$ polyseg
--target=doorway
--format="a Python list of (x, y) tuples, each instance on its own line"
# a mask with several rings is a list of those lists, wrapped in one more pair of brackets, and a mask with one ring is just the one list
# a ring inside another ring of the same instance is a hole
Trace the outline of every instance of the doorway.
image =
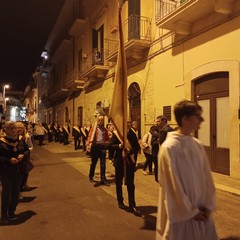
[(141, 128), (141, 91), (139, 86), (138, 83), (135, 82), (131, 84), (128, 89), (129, 107), (130, 119), (136, 121), (137, 121), (139, 131)]
[(194, 99), (202, 106), (203, 110), (203, 114), (204, 121), (201, 125), (201, 127), (197, 133), (198, 139), (202, 141), (206, 150), (210, 162), (211, 170), (214, 172), (229, 175), (230, 173), (229, 141), (229, 77), (228, 72), (220, 72), (218, 73), (210, 74), (203, 77), (199, 79), (194, 82)]

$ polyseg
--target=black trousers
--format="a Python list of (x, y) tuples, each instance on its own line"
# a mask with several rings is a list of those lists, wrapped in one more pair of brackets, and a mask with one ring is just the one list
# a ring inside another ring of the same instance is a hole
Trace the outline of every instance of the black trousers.
[(86, 138), (84, 137), (82, 137), (83, 152), (84, 151), (86, 151)]
[(51, 132), (49, 132), (48, 135), (48, 141), (49, 143), (53, 141), (53, 136)]
[[(128, 199), (129, 207), (134, 207), (136, 206), (135, 199), (135, 187), (134, 183), (135, 167), (135, 161), (134, 163), (130, 157), (129, 157), (127, 162), (126, 163), (126, 183), (128, 195)], [(115, 159), (115, 176), (116, 188), (117, 200), (120, 204), (121, 203), (124, 201), (122, 188), (124, 177), (124, 162), (122, 158)]]
[(23, 173), (15, 172), (9, 172), (11, 171), (7, 172), (1, 173), (0, 177), (2, 186), (1, 203), (1, 217), (6, 219), (8, 215), (10, 215), (14, 213), (18, 204), (20, 190), (24, 175)]
[(153, 160), (153, 156), (149, 154), (144, 152), (144, 154), (146, 158), (146, 160), (143, 167), (143, 170), (146, 170), (148, 166), (149, 169), (149, 172), (152, 172), (152, 166)]
[(42, 146), (43, 144), (44, 139), (44, 135), (38, 135), (39, 146)]
[(105, 181), (106, 179), (105, 173), (106, 171), (106, 149), (104, 145), (98, 144), (93, 146), (92, 145), (91, 152), (91, 162), (89, 174), (89, 178), (93, 178), (94, 176), (96, 165), (99, 158), (100, 160), (100, 171), (101, 181)]
[(63, 134), (63, 144), (65, 145), (69, 144), (68, 137), (70, 135), (66, 134)]
[(133, 152), (133, 156), (135, 163), (135, 168), (137, 165), (137, 161), (139, 150), (135, 150), (135, 148)]
[(80, 149), (80, 142), (79, 137), (75, 138), (74, 139), (74, 144), (75, 150)]
[(59, 140), (59, 133), (57, 132), (54, 133), (55, 142), (58, 142)]
[(155, 181), (158, 182), (158, 157), (153, 155), (152, 157), (154, 165), (154, 169)]
[(29, 175), (29, 173), (24, 173), (22, 180), (20, 192), (23, 192), (24, 188), (25, 184), (26, 185)]

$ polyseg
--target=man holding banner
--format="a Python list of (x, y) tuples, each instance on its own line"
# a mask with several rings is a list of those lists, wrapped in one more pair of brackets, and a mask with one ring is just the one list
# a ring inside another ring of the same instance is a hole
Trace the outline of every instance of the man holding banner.
[(136, 209), (135, 196), (134, 173), (135, 175), (135, 164), (134, 160), (131, 155), (133, 154), (132, 149), (127, 137), (128, 132), (127, 117), (127, 69), (125, 53), (124, 44), (122, 25), (121, 14), (121, 10), (122, 6), (125, 1), (119, 0), (119, 45), (117, 65), (116, 67), (114, 83), (114, 88), (111, 106), (110, 108), (109, 117), (114, 125), (116, 130), (114, 132), (113, 137), (111, 141), (111, 145), (115, 147), (117, 152), (115, 155), (116, 165), (115, 164), (116, 180), (116, 189), (119, 208), (125, 209), (125, 206), (123, 202), (122, 189), (123, 177), (127, 187), (128, 193), (129, 207), (129, 211), (137, 216), (141, 216), (140, 212)]
[[(127, 210), (137, 216), (141, 216), (141, 213), (136, 209), (135, 194), (134, 176), (135, 174), (135, 163), (130, 154), (132, 152), (128, 153), (127, 153), (125, 157), (123, 157), (123, 143), (119, 135), (115, 129), (112, 134), (112, 137), (110, 143), (111, 148), (115, 150), (114, 158), (115, 174), (116, 191), (117, 197), (118, 205), (120, 209)], [(126, 187), (127, 186), (128, 197), (129, 209), (127, 209), (124, 203), (123, 192), (122, 190), (123, 180), (125, 176)]]

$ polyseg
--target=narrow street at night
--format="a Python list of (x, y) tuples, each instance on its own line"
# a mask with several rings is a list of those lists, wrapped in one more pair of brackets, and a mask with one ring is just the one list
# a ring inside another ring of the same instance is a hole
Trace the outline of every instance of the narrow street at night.
[[(142, 170), (138, 169), (136, 173), (136, 204), (144, 217), (137, 217), (132, 214), (118, 208), (115, 194), (114, 175), (114, 166), (107, 161), (107, 176), (110, 186), (99, 186), (97, 182), (99, 181), (99, 164), (97, 165), (95, 175), (96, 183), (91, 183), (88, 179), (88, 174), (90, 162), (90, 158), (80, 151), (74, 151), (72, 143), (66, 146), (58, 143), (47, 143), (41, 147), (35, 145), (32, 154), (35, 167), (31, 172), (29, 179), (30, 191), (24, 192), (24, 199), (18, 204), (17, 213), (20, 219), (5, 226), (1, 226), (0, 239), (13, 240), (13, 239), (36, 240), (59, 240), (64, 239), (75, 240), (79, 239), (86, 240), (107, 240), (105, 239), (118, 240), (122, 239), (131, 240), (147, 240), (155, 240), (155, 230), (158, 194), (158, 185), (154, 180), (153, 175), (143, 175)], [(240, 239), (240, 230), (238, 226), (240, 217), (239, 203), (240, 197), (231, 193), (217, 190), (217, 210), (214, 214), (214, 218), (216, 223), (220, 239)], [(139, 160), (140, 164), (145, 160), (140, 155)], [(125, 201), (127, 205), (127, 195), (124, 191)]]

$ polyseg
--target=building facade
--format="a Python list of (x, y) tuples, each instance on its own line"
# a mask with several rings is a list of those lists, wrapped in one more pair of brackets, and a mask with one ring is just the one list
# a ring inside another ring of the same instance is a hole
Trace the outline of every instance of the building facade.
[[(124, 39), (128, 70), (128, 88), (129, 118), (138, 121), (142, 133), (146, 132), (155, 121), (156, 116), (163, 114), (167, 115), (170, 124), (175, 127), (175, 122), (172, 109), (175, 103), (182, 99), (187, 99), (198, 101), (203, 108), (204, 123), (196, 135), (204, 144), (210, 160), (211, 168), (213, 172), (239, 179), (240, 162), (239, 157), (239, 120), (240, 116), (239, 103), (239, 96), (240, 56), (237, 42), (240, 36), (240, 2), (236, 0), (141, 0), (127, 0), (122, 7), (122, 12)], [(103, 112), (107, 114), (111, 101), (114, 84), (114, 76), (117, 59), (118, 43), (118, 0), (66, 0), (60, 14), (45, 46), (49, 59), (44, 58), (40, 76), (40, 81), (44, 82), (46, 91), (38, 96), (41, 120), (48, 122), (55, 121), (60, 124), (81, 125), (87, 121), (94, 122), (96, 112)]]

